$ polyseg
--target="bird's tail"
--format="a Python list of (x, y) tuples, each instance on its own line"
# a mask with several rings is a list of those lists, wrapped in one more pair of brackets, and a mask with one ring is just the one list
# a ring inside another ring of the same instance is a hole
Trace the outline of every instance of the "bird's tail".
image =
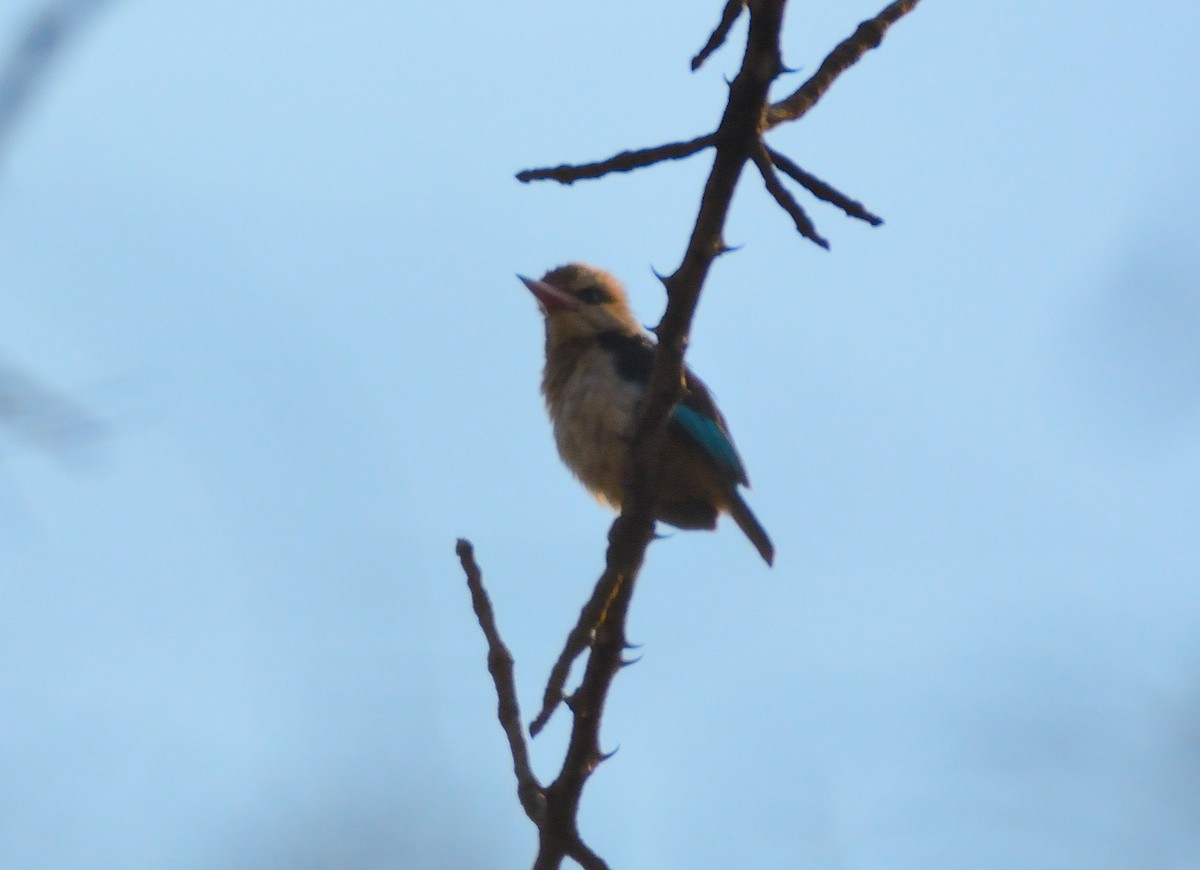
[(735, 491), (731, 494), (728, 507), (731, 516), (742, 531), (754, 545), (768, 565), (773, 565), (774, 547), (768, 535), (739, 493)]

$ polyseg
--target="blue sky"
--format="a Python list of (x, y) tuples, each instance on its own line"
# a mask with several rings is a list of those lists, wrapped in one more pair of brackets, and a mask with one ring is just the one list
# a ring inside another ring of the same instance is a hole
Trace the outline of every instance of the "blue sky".
[[(438, 868), (527, 866), (535, 839), (519, 808), (453, 540), (472, 538), (511, 650), (528, 719), (560, 643), (600, 569), (609, 518), (558, 464), (538, 392), (542, 332), (535, 306), (514, 276), (584, 259), (622, 276), (645, 323), (656, 323), (665, 299), (652, 273), (677, 266), (697, 205), (708, 157), (566, 188), (516, 183), (515, 171), (698, 135), (718, 118), (744, 33), (695, 76), (686, 65), (716, 20), (720, 3), (508, 4), (463, 10), (433, 3), (117, 3), (102, 10), (62, 57), (6, 146), (0, 171), (0, 362), (81, 408), (104, 432), (51, 451), (0, 431), (0, 865), (27, 868)], [(720, 398), (755, 486), (748, 498), (779, 548), (771, 571), (732, 527), (653, 544), (630, 625), (645, 659), (618, 677), (603, 737), (621, 751), (589, 783), (581, 821), (586, 839), (616, 867), (1185, 868), (1200, 866), (1200, 545), (1200, 258), (1196, 250), (1200, 77), (1190, 58), (1200, 21), (1196, 5), (925, 3), (803, 120), (768, 140), (887, 219), (874, 230), (815, 202), (809, 210), (833, 251), (803, 243), (751, 174), (739, 189), (726, 238), (743, 249), (717, 262), (697, 316), (689, 359)], [(784, 59), (803, 76), (877, 3), (792, 3)], [(533, 744), (539, 774), (553, 776), (566, 732), (560, 720)], [(36, 3), (0, 4), (0, 32), (14, 39)]]

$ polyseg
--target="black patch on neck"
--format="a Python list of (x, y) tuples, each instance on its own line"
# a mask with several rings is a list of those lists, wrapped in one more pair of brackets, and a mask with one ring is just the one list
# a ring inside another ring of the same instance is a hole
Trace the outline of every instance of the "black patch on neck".
[(624, 380), (644, 384), (648, 382), (653, 362), (654, 345), (647, 337), (615, 331), (600, 332), (596, 337), (596, 342), (612, 356), (617, 373)]

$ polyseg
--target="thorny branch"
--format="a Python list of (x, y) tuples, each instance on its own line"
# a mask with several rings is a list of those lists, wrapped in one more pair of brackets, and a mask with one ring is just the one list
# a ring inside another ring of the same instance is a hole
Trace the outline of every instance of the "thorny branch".
[[(765, 107), (755, 133), (761, 139), (766, 132), (781, 124), (801, 118), (816, 104), (837, 78), (871, 49), (878, 47), (890, 26), (915, 8), (919, 0), (896, 0), (871, 19), (861, 23), (852, 36), (840, 43), (822, 62), (815, 73), (789, 96)], [(590, 163), (524, 170), (516, 175), (519, 181), (552, 180), (566, 185), (581, 180), (598, 178), (615, 171), (624, 172), (653, 165), (668, 159), (682, 159), (717, 144), (718, 131), (688, 140), (620, 153), (604, 160)], [(818, 198), (835, 205), (851, 216), (876, 226), (884, 222), (854, 199), (800, 168), (795, 162), (766, 145), (764, 140), (763, 146), (775, 166)], [(793, 219), (802, 235), (825, 248), (829, 245), (806, 218), (796, 219), (804, 211), (790, 194), (780, 195), (785, 190), (774, 172), (766, 172), (760, 162), (758, 166), (768, 191)], [(720, 22), (704, 47), (692, 61), (692, 70), (696, 69), (722, 45), (746, 2), (742, 0), (728, 0)]]
[(917, 7), (919, 0), (896, 0), (874, 17), (861, 23), (854, 34), (838, 45), (823, 61), (816, 72), (792, 94), (768, 108), (765, 127), (769, 129), (785, 122), (797, 120), (807, 113), (827, 91), (837, 77), (860, 60), (866, 52), (879, 46), (890, 26)]
[[(566, 757), (557, 778), (543, 789), (530, 769), (525, 741), (520, 731), (511, 657), (502, 642), (468, 542), (460, 541), (458, 550), (489, 647), (489, 664), (499, 697), (499, 715), (512, 751), (522, 805), (539, 830), (539, 849), (533, 870), (554, 870), (568, 856), (587, 870), (604, 870), (608, 866), (581, 841), (576, 819), (582, 791), (592, 772), (607, 756), (600, 751), (599, 730), (609, 688), (624, 661), (626, 619), (636, 580), (654, 531), (654, 502), (667, 420), (681, 393), (684, 352), (703, 283), (715, 259), (727, 250), (723, 230), (736, 184), (747, 161), (755, 164), (768, 189), (804, 234), (819, 244), (823, 241), (777, 175), (776, 168), (819, 197), (841, 207), (846, 213), (873, 224), (881, 221), (860, 205), (765, 146), (762, 133), (774, 125), (801, 117), (823, 95), (835, 78), (879, 42), (889, 25), (916, 6), (917, 0), (900, 0), (863, 25), (829, 55), (812, 78), (788, 98), (773, 105), (767, 100), (770, 86), (783, 70), (779, 42), (785, 0), (728, 0), (720, 24), (692, 63), (695, 68), (721, 45), (744, 5), (750, 12), (747, 46), (740, 71), (730, 85), (728, 102), (716, 131), (687, 141), (621, 153), (598, 163), (521, 172), (519, 180), (554, 179), (564, 184), (688, 156), (710, 147), (716, 151), (694, 228), (679, 268), (662, 279), (668, 294), (667, 308), (655, 331), (658, 339), (649, 380), (631, 445), (631, 473), (621, 512), (610, 529), (605, 569), (553, 669), (541, 710), (530, 728), (535, 735), (564, 700), (574, 716)], [(590, 645), (591, 650), (581, 682), (569, 699), (563, 695), (571, 664)]]

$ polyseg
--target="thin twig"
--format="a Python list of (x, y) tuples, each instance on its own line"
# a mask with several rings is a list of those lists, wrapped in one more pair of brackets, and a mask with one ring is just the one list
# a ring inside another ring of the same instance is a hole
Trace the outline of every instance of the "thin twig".
[(690, 62), (690, 68), (694, 72), (718, 49), (723, 45), (736, 21), (745, 5), (745, 0), (728, 0), (718, 24), (701, 50)]
[(565, 688), (573, 662), (589, 647), (595, 629), (607, 603), (613, 597), (612, 576), (606, 571), (594, 588), (592, 596), (582, 609), (578, 621), (570, 633), (562, 650), (551, 671), (543, 697), (543, 707), (530, 725), (530, 734), (535, 736), (543, 729), (564, 697)]
[(776, 174), (766, 147), (759, 140), (758, 147), (752, 154), (752, 158), (762, 177), (766, 187), (780, 206), (793, 220), (795, 227), (800, 234), (825, 249), (829, 248), (829, 242), (820, 235), (803, 209), (782, 183)]
[(879, 46), (889, 27), (916, 7), (920, 0), (896, 0), (874, 17), (861, 23), (852, 36), (845, 40), (826, 56), (814, 75), (789, 96), (771, 105), (767, 112), (765, 129), (770, 129), (782, 123), (797, 120), (809, 111), (842, 73), (857, 62), (868, 51)]
[(624, 151), (598, 162), (576, 165), (566, 164), (551, 168), (540, 168), (521, 171), (515, 177), (523, 183), (539, 180), (553, 180), (568, 185), (580, 180), (596, 179), (613, 172), (626, 172), (652, 165), (659, 162), (686, 158), (714, 144), (714, 134), (708, 134), (686, 141), (669, 143), (664, 145), (630, 151)]
[(859, 202), (842, 193), (827, 183), (806, 171), (785, 155), (767, 146), (767, 153), (776, 167), (800, 184), (817, 198), (830, 203), (842, 209), (847, 215), (864, 221), (875, 227), (884, 223), (883, 219), (869, 211)]
[(545, 797), (543, 788), (533, 772), (523, 731), (516, 690), (513, 658), (500, 636), (491, 602), (483, 585), (481, 571), (475, 560), (472, 544), (467, 539), (458, 539), (456, 552), (465, 573), (472, 600), (473, 607), (488, 644), (488, 668), (494, 682), (498, 700), (498, 717), (508, 740), (518, 786), (518, 797), (526, 813), (531, 820), (540, 825), (545, 814)]

